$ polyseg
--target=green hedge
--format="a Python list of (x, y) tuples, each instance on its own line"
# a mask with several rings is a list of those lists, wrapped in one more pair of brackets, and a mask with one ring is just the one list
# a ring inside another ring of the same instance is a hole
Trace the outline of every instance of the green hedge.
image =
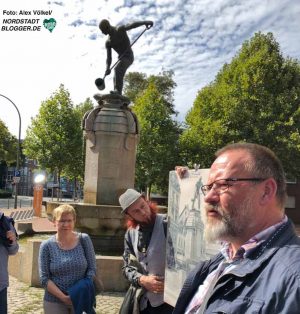
[(0, 198), (8, 198), (12, 197), (12, 193), (10, 191), (2, 190), (0, 188)]

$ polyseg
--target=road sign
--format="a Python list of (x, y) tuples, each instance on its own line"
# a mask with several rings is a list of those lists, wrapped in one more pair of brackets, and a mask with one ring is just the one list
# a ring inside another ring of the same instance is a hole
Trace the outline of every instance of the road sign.
[(57, 183), (48, 182), (47, 184), (47, 188), (54, 188), (59, 187), (59, 184)]
[(20, 171), (19, 170), (15, 170), (15, 177), (20, 177)]
[(19, 183), (20, 181), (20, 177), (18, 176), (14, 176), (13, 179), (14, 184), (15, 183)]

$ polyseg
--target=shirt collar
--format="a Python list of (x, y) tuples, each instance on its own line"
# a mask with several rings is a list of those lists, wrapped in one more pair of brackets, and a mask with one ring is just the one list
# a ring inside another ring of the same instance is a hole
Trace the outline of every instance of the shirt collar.
[(227, 262), (233, 262), (244, 258), (248, 256), (250, 252), (263, 242), (273, 233), (284, 224), (288, 221), (288, 219), (286, 215), (284, 215), (283, 219), (279, 222), (261, 231), (255, 235), (246, 242), (239, 248), (234, 256), (233, 255), (233, 251), (230, 242), (225, 241), (221, 243), (221, 252)]

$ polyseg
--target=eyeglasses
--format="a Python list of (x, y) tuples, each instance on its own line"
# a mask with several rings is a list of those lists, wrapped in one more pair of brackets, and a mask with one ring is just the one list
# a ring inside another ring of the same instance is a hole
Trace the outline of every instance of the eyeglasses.
[(69, 224), (73, 222), (75, 220), (73, 219), (70, 219), (66, 220), (58, 220), (57, 222), (60, 224), (64, 224), (68, 223)]
[(201, 190), (204, 196), (205, 196), (213, 189), (215, 193), (216, 193), (219, 195), (225, 192), (229, 189), (229, 187), (233, 185), (234, 184), (230, 184), (230, 182), (247, 181), (260, 182), (266, 180), (266, 178), (224, 178), (226, 179), (221, 179), (217, 180), (210, 184), (201, 186)]

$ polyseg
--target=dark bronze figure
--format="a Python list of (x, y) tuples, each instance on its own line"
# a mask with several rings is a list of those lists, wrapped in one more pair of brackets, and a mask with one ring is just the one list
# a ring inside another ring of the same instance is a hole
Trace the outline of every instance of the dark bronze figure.
[[(134, 54), (133, 56), (132, 46), (136, 41), (145, 31), (153, 26), (153, 21), (144, 21), (131, 23), (126, 25), (122, 25), (117, 27), (110, 25), (109, 20), (104, 19), (100, 22), (99, 27), (102, 33), (109, 36), (105, 44), (107, 53), (106, 68), (105, 75), (103, 79), (97, 79), (95, 83), (99, 89), (104, 89), (104, 78), (111, 73), (112, 68), (114, 68), (114, 91), (111, 93), (116, 93), (122, 95), (123, 83), (124, 77), (127, 70), (134, 60)], [(135, 41), (131, 44), (128, 36), (127, 31), (144, 25), (146, 26), (145, 30), (138, 36)], [(118, 53), (118, 61), (110, 68), (112, 61), (112, 49)]]

